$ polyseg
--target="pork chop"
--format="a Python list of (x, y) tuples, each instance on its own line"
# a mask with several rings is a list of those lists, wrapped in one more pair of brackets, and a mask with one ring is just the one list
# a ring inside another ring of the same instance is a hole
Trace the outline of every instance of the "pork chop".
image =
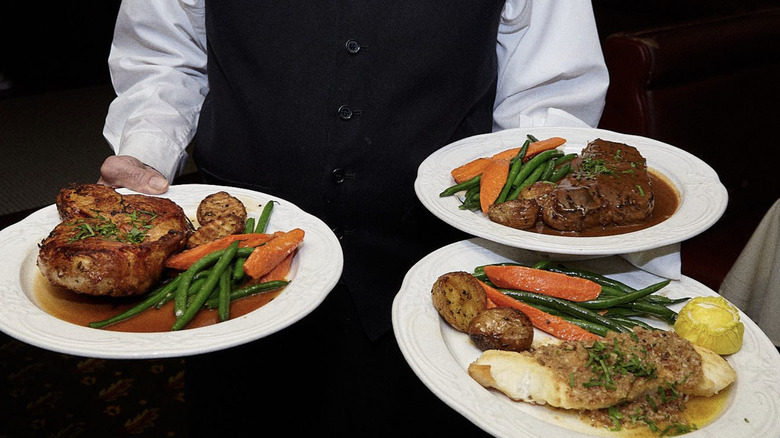
[(168, 256), (183, 249), (192, 230), (192, 226), (180, 206), (168, 199), (143, 195), (123, 195), (108, 186), (93, 184), (83, 184), (62, 189), (55, 200), (62, 222), (41, 242), (37, 263), (40, 270), (50, 283), (83, 294), (105, 296), (129, 296), (142, 294), (160, 279)]

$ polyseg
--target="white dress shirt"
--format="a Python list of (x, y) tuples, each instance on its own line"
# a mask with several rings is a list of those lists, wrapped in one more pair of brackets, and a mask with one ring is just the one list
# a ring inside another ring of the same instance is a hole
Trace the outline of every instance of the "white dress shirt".
[[(182, 170), (187, 160), (186, 148), (194, 136), (200, 109), (208, 90), (204, 0), (124, 0), (120, 8), (109, 59), (112, 81), (118, 96), (110, 106), (103, 133), (117, 155), (131, 155), (160, 171), (170, 180)], [(494, 108), (493, 131), (509, 128), (539, 126), (596, 126), (603, 110), (608, 78), (590, 1), (582, 0), (507, 0), (503, 10), (497, 39), (498, 85)]]

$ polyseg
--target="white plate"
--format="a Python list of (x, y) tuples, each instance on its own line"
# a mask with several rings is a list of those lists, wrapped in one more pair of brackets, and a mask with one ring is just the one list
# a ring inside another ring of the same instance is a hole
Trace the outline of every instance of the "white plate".
[[(564, 254), (585, 256), (622, 254), (655, 248), (689, 239), (707, 229), (719, 219), (725, 210), (728, 198), (727, 192), (713, 169), (692, 154), (664, 143), (647, 138), (588, 128), (531, 128), (507, 130), (467, 138), (446, 146), (430, 155), (419, 167), (415, 187), (418, 198), (433, 214), (461, 231), (507, 245), (552, 254)], [(626, 234), (598, 237), (576, 237), (549, 235), (515, 229), (492, 222), (482, 213), (459, 209), (460, 201), (458, 197), (439, 197), (439, 193), (454, 184), (450, 173), (452, 169), (479, 157), (490, 156), (497, 152), (522, 145), (529, 133), (541, 139), (557, 136), (565, 138), (568, 142), (561, 149), (568, 153), (579, 153), (589, 142), (599, 138), (635, 146), (646, 159), (648, 166), (664, 174), (681, 193), (681, 204), (673, 216), (658, 225)]]
[[(38, 244), (60, 221), (54, 204), (32, 214), (22, 221), (0, 231), (0, 253), (2, 257), (0, 268), (0, 329), (7, 334), (29, 344), (54, 351), (82, 356), (106, 358), (151, 358), (185, 356), (227, 348), (255, 340), (274, 333), (296, 322), (314, 310), (325, 298), (338, 281), (343, 267), (343, 254), (337, 238), (323, 222), (289, 202), (266, 194), (237, 188), (206, 185), (181, 185), (171, 187), (164, 196), (178, 203), (190, 217), (194, 217), (199, 202), (207, 195), (223, 190), (240, 199), (245, 205), (250, 217), (258, 217), (262, 206), (271, 200), (276, 201), (267, 231), (288, 230), (296, 227), (303, 229), (306, 235), (291, 269), (291, 282), (279, 296), (264, 306), (243, 316), (218, 324), (175, 332), (153, 333), (131, 333), (93, 329), (63, 321), (43, 311), (36, 303), (33, 291), (34, 280), (40, 275), (36, 265)], [(121, 193), (132, 193), (123, 189)]]
[[(407, 362), (424, 384), (444, 402), (485, 431), (497, 437), (557, 437), (618, 436), (611, 432), (586, 426), (573, 415), (540, 406), (512, 401), (501, 393), (483, 388), (467, 374), (467, 366), (479, 357), (480, 352), (464, 334), (453, 329), (440, 318), (431, 301), (430, 290), (437, 277), (445, 273), (458, 270), (470, 272), (478, 265), (512, 260), (527, 263), (538, 261), (537, 254), (525, 250), (503, 246), (480, 238), (474, 238), (446, 246), (421, 259), (408, 273), (393, 304), (392, 319), (397, 342)], [(737, 381), (729, 391), (725, 410), (714, 422), (685, 437), (762, 437), (777, 436), (780, 429), (780, 379), (776, 378), (780, 365), (780, 356), (771, 341), (743, 312), (739, 313), (745, 327), (744, 342), (740, 351), (725, 358), (737, 371)], [(656, 276), (636, 269), (620, 257), (605, 257), (566, 263), (602, 273), (636, 287), (650, 284), (659, 280)], [(716, 293), (686, 276), (664, 288), (659, 294), (675, 297), (712, 296)], [(656, 322), (655, 326), (664, 327), (664, 323)], [(534, 335), (545, 335), (537, 330)]]

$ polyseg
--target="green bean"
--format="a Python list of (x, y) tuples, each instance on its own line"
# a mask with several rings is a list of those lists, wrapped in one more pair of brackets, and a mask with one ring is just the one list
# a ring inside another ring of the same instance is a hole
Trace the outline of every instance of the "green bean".
[(540, 165), (531, 173), (529, 177), (524, 180), (520, 185), (515, 188), (508, 198), (512, 200), (516, 199), (523, 190), (532, 184), (540, 180), (541, 176), (545, 169), (545, 165)]
[(530, 134), (527, 134), (527, 138), (533, 142), (538, 142), (539, 140), (534, 136)]
[[(265, 292), (277, 290), (286, 286), (289, 282), (282, 280), (275, 280), (262, 283), (254, 284), (240, 289), (234, 290), (230, 292), (230, 301), (234, 301), (238, 299)], [(217, 308), (219, 303), (216, 297), (211, 297), (205, 304), (208, 309)]]
[[(201, 285), (210, 272), (210, 269), (205, 269), (195, 274), (187, 291), (187, 297), (191, 296), (193, 292), (193, 289)], [(163, 296), (158, 303), (154, 306), (159, 309), (173, 299), (177, 290), (173, 289)], [(181, 278), (181, 274), (175, 278), (177, 280)]]
[(467, 196), (459, 207), (459, 209), (464, 210), (475, 210), (480, 208), (480, 201), (479, 190), (477, 190), (472, 194)]
[(557, 298), (534, 293), (511, 289), (503, 289), (499, 288), (500, 291), (511, 297), (530, 304), (535, 303), (546, 305), (572, 316), (580, 318), (603, 325), (612, 330), (620, 332), (626, 331), (625, 328), (605, 317), (591, 310), (580, 306), (573, 302)]
[(656, 330), (656, 328), (642, 321), (641, 321), (627, 317), (622, 317), (614, 316), (609, 318), (627, 328), (632, 329), (637, 326), (650, 330)]
[(542, 181), (549, 181), (549, 180), (552, 175), (554, 170), (555, 170), (556, 160), (555, 158), (551, 158), (547, 163), (543, 171), (540, 176), (539, 180)]
[(454, 185), (449, 187), (439, 194), (440, 197), (444, 197), (451, 196), (460, 191), (466, 190), (474, 186), (478, 186), (482, 175), (478, 175), (468, 180)]
[(248, 234), (253, 232), (254, 228), (255, 219), (251, 217), (247, 219), (245, 225), (244, 234)]
[[(548, 150), (538, 154), (525, 163), (515, 178), (513, 184), (514, 188), (507, 197), (507, 200), (512, 200), (517, 198), (524, 187), (520, 188), (530, 176), (535, 173), (540, 166), (552, 157), (562, 154), (559, 150)], [(540, 176), (544, 168), (539, 173)]]
[(570, 153), (562, 156), (556, 160), (556, 167), (559, 168), (563, 166), (564, 164), (569, 162), (576, 158), (578, 154), (576, 153)]
[[(204, 257), (202, 260), (208, 258), (216, 253), (221, 253), (216, 261), (211, 273), (205, 283), (196, 294), (192, 302), (177, 318), (173, 325), (172, 330), (176, 331), (184, 328), (201, 309), (203, 305), (217, 284), (223, 272), (230, 263), (238, 251), (238, 241), (234, 241), (227, 249), (216, 252)], [(181, 285), (186, 281), (182, 281), (177, 289), (181, 289)]]
[(600, 336), (606, 336), (610, 330), (606, 326), (579, 318), (573, 317), (566, 315), (562, 315), (561, 318), (586, 330), (592, 333), (596, 334)]
[[(235, 261), (233, 269), (232, 278), (235, 282), (241, 280), (244, 276), (243, 265), (246, 259), (245, 257), (238, 257)], [(255, 219), (251, 217), (247, 218), (244, 231), (244, 234), (247, 234), (255, 232)]]
[(218, 317), (221, 322), (229, 319), (230, 311), (231, 275), (230, 271), (225, 270), (220, 277), (219, 281), (218, 304)]
[(270, 219), (270, 216), (273, 210), (275, 201), (268, 201), (265, 205), (257, 222), (257, 227), (256, 225), (255, 233), (265, 233)]
[(526, 140), (516, 155), (512, 160), (512, 164), (508, 173), (507, 180), (495, 203), (499, 204), (505, 201), (513, 185), (515, 177), (516, 177), (522, 165), (523, 160), (527, 152), (528, 146), (530, 144), (530, 140)]
[(548, 181), (556, 183), (571, 172), (571, 167), (570, 163), (566, 163), (559, 168), (555, 170), (549, 178)]
[(532, 268), (534, 269), (538, 269), (543, 270), (552, 263), (551, 262), (550, 260), (541, 260), (533, 265)]
[(161, 298), (176, 288), (179, 276), (176, 278), (152, 291), (148, 295), (144, 300), (123, 312), (107, 319), (95, 322), (91, 322), (87, 325), (92, 328), (102, 328), (107, 326), (136, 316), (155, 305)]
[(187, 292), (196, 274), (207, 267), (217, 262), (226, 251), (227, 250), (217, 250), (203, 257), (191, 265), (189, 268), (179, 275), (181, 279), (178, 285), (174, 298), (174, 313), (176, 317), (182, 316), (187, 306)]
[(622, 304), (621, 307), (643, 312), (651, 316), (657, 317), (663, 321), (673, 325), (677, 318), (677, 313), (674, 311), (660, 304), (639, 301)]
[(231, 277), (232, 280), (237, 282), (244, 278), (245, 274), (244, 269), (243, 271), (243, 266), (246, 260), (246, 257), (237, 257), (233, 265)]
[(626, 317), (641, 316), (646, 314), (640, 311), (635, 310), (621, 307), (611, 307), (613, 308), (606, 309), (606, 311), (603, 315), (607, 317)]
[(578, 302), (578, 305), (588, 309), (596, 310), (600, 310), (635, 301), (641, 298), (651, 294), (659, 290), (669, 284), (672, 280), (664, 280), (664, 281), (657, 283), (640, 290), (620, 296), (613, 296), (582, 302)]

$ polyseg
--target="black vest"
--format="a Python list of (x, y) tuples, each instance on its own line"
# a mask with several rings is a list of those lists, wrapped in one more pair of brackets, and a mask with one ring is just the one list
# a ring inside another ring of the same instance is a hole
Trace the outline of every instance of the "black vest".
[(465, 237), (428, 213), (415, 197), (413, 186), (419, 164), (431, 153), (454, 140), (491, 131), (496, 82), (496, 37), (503, 0), (388, 0), (260, 1), (206, 1), (209, 92), (201, 112), (193, 157), (205, 182), (250, 188), (290, 201), (326, 222), (341, 239), (345, 260), (343, 279), (352, 293), (370, 337), (376, 337), (390, 327), (391, 302), (407, 269), (426, 254), (453, 239)]

